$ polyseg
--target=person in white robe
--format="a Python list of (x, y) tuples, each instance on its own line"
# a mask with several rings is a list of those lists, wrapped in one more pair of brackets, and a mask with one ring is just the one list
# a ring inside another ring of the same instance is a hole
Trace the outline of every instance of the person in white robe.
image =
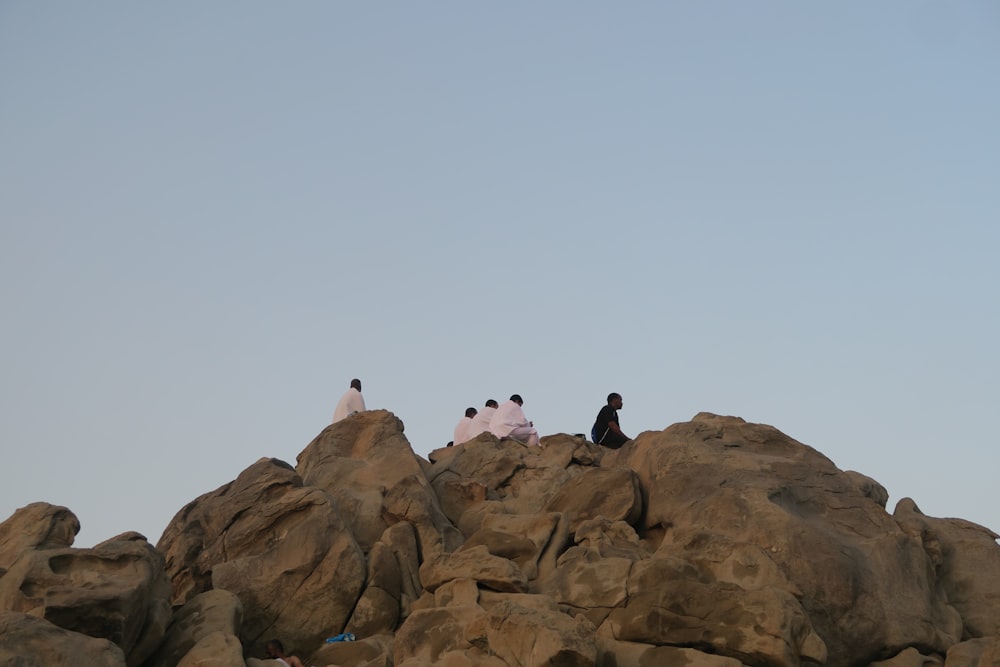
[(460, 445), (469, 439), (467, 433), (468, 428), (471, 424), (473, 419), (477, 413), (477, 409), (470, 407), (465, 410), (465, 416), (459, 421), (454, 430), (453, 437), (453, 445)]
[(473, 439), (482, 433), (490, 430), (490, 422), (498, 407), (498, 403), (493, 398), (486, 401), (484, 408), (477, 413), (472, 419), (466, 432), (466, 441)]
[(361, 393), (361, 381), (355, 378), (351, 380), (350, 387), (337, 404), (333, 416), (332, 423), (336, 423), (353, 414), (366, 410), (364, 399)]
[(490, 422), (490, 431), (498, 438), (512, 438), (531, 446), (539, 446), (539, 437), (537, 431), (526, 417), (522, 409), (523, 401), (518, 394), (514, 394), (508, 401), (498, 407)]

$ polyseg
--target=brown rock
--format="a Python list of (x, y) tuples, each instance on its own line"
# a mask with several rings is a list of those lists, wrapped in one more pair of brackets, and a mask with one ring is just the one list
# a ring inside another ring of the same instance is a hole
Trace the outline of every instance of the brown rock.
[[(158, 649), (143, 667), (174, 667), (202, 640), (211, 635), (221, 634), (236, 639), (239, 635), (242, 623), (243, 609), (242, 604), (236, 595), (228, 591), (219, 589), (205, 592), (196, 596), (175, 612), (164, 639)], [(219, 640), (215, 639), (211, 645), (218, 645)]]
[(0, 525), (0, 572), (10, 568), (23, 551), (31, 549), (47, 549), (71, 547), (80, 529), (80, 523), (76, 516), (67, 508), (37, 501), (19, 509)]
[(601, 517), (580, 522), (574, 537), (575, 543), (581, 547), (595, 550), (603, 557), (611, 557), (626, 558), (630, 560), (638, 560), (650, 557), (650, 551), (648, 547), (639, 537), (632, 526), (622, 521), (614, 521)]
[(929, 555), (940, 587), (949, 602), (960, 614), (966, 637), (1000, 636), (1000, 547), (996, 540), (1000, 536), (985, 527), (960, 519), (941, 519), (924, 516), (911, 499), (905, 498), (898, 502), (893, 515), (906, 532), (920, 540)]
[(385, 661), (392, 655), (393, 638), (391, 634), (368, 637), (357, 641), (326, 643), (310, 656), (308, 660), (303, 660), (303, 664), (320, 666), (333, 665), (337, 667), (365, 667), (376, 664), (385, 665)]
[(328, 494), (317, 488), (303, 486), (301, 479), (286, 462), (262, 458), (229, 484), (190, 503), (171, 521), (158, 546), (167, 556), (167, 569), (174, 584), (175, 601), (183, 603), (199, 593), (216, 587), (236, 593), (245, 608), (240, 638), (249, 653), (262, 654), (266, 640), (278, 635), (287, 646), (316, 647), (328, 636), (341, 632), (351, 614), (367, 577), (364, 556), (340, 515), (338, 506)]
[(501, 658), (509, 665), (528, 665), (552, 667), (592, 667), (596, 661), (595, 627), (582, 616), (575, 618), (560, 612), (550, 600), (541, 596), (531, 596), (548, 604), (523, 605), (522, 601), (525, 596), (514, 596), (489, 608), (487, 636), (490, 652)]
[(563, 515), (556, 513), (547, 513), (536, 515), (485, 514), (479, 530), (468, 538), (460, 550), (466, 550), (481, 545), (486, 547), (491, 554), (514, 561), (529, 580), (538, 577), (539, 563), (545, 554), (551, 554), (553, 562), (557, 554), (562, 550), (567, 538), (565, 526), (561, 525)]
[(884, 660), (870, 663), (870, 667), (942, 667), (944, 662), (941, 657), (934, 655), (922, 655), (917, 649), (910, 647), (902, 651), (894, 657)]
[(104, 542), (91, 549), (53, 548), (25, 550), (0, 579), (0, 609), (25, 613), (45, 619), (62, 628), (93, 637), (107, 639), (118, 645), (126, 655), (129, 666), (138, 665), (150, 656), (164, 636), (171, 616), (169, 604), (170, 586), (165, 574), (163, 558), (142, 537), (131, 534)]
[(235, 636), (222, 632), (212, 632), (200, 639), (180, 661), (176, 663), (176, 667), (245, 667), (242, 651), (242, 645)]
[(12, 667), (118, 667), (126, 667), (125, 656), (119, 647), (107, 639), (97, 639), (58, 627), (47, 621), (33, 616), (17, 612), (0, 612), (0, 664)]
[(323, 489), (335, 498), (362, 550), (367, 552), (390, 525), (402, 520), (408, 521), (416, 528), (421, 552), (425, 556), (441, 551), (451, 551), (461, 544), (461, 536), (442, 512), (419, 459), (413, 452), (403, 432), (403, 423), (391, 413), (384, 410), (374, 410), (361, 413), (326, 427), (299, 455), (297, 469), (307, 484)]
[(642, 501), (638, 478), (633, 471), (620, 468), (603, 469), (595, 468), (583, 472), (574, 477), (561, 487), (549, 501), (545, 510), (552, 512), (564, 512), (570, 519), (570, 530), (575, 531), (582, 522), (601, 517), (614, 521), (624, 521), (632, 525), (638, 520), (642, 511)]
[(945, 667), (1000, 667), (1000, 637), (994, 635), (993, 637), (974, 639), (957, 644), (949, 648), (945, 661)]
[(472, 579), (484, 587), (499, 591), (514, 592), (524, 592), (527, 587), (527, 578), (515, 563), (505, 558), (491, 555), (485, 546), (478, 546), (470, 549), (450, 554), (440, 553), (426, 560), (420, 569), (420, 578), (425, 589), (432, 592), (445, 583), (457, 579)]
[(785, 667), (797, 667), (803, 661), (825, 663), (827, 658), (825, 646), (813, 630), (808, 617), (797, 600), (787, 592), (771, 589), (747, 591), (733, 584), (701, 580), (694, 567), (680, 559), (659, 557), (633, 563), (628, 584), (629, 597), (626, 604), (613, 610), (606, 621), (616, 639), (660, 645), (675, 645), (706, 649), (711, 652), (736, 658), (747, 664), (764, 664)]
[(625, 603), (628, 596), (627, 584), (633, 563), (632, 559), (609, 557), (605, 558), (595, 549), (573, 547), (559, 559), (558, 567), (539, 584), (538, 590), (559, 604), (569, 606), (584, 613), (595, 626), (600, 624), (611, 610)]
[(447, 607), (415, 611), (397, 630), (393, 644), (393, 661), (395, 665), (407, 664), (407, 660), (418, 660), (433, 664), (445, 654), (455, 652), (474, 655), (483, 653), (482, 649), (486, 644), (486, 612), (478, 606), (451, 606)]
[(645, 514), (638, 528), (641, 536), (675, 545), (690, 544), (697, 534), (709, 532), (764, 550), (793, 589), (801, 592), (802, 605), (829, 652), (829, 667), (847, 667), (915, 645), (942, 652), (962, 635), (956, 616), (936, 586), (932, 567), (920, 541), (905, 533), (857, 481), (836, 468), (826, 457), (769, 426), (746, 423), (743, 419), (699, 413), (690, 423), (675, 424), (661, 433), (645, 433), (601, 463), (625, 465), (636, 471), (648, 499)]
[(695, 649), (666, 646), (655, 646), (639, 643), (618, 641), (601, 637), (597, 639), (598, 657), (598, 665), (620, 667), (742, 667), (742, 663), (734, 658), (705, 653)]

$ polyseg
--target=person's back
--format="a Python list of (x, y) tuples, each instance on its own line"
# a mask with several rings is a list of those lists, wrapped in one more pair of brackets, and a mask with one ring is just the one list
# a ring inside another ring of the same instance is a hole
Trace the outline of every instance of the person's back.
[(528, 421), (522, 409), (523, 401), (518, 394), (513, 394), (511, 399), (499, 406), (490, 421), (490, 431), (498, 438), (508, 437), (532, 446), (540, 445), (538, 433), (534, 428), (532, 422)]
[(342, 396), (335, 409), (331, 423), (336, 423), (353, 414), (366, 410), (364, 399), (361, 393), (361, 381), (358, 379), (353, 379), (347, 392)]
[(454, 430), (453, 435), (453, 445), (459, 445), (465, 442), (469, 439), (468, 430), (477, 412), (475, 408), (470, 407), (465, 410), (465, 416), (459, 421)]
[(498, 407), (498, 403), (494, 399), (489, 399), (486, 403), (484, 408), (477, 413), (472, 419), (465, 432), (465, 440), (467, 441), (476, 437), (482, 433), (490, 430), (490, 422)]

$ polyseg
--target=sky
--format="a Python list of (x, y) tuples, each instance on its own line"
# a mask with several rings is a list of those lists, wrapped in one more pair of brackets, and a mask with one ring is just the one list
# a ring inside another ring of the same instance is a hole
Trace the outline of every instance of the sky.
[(327, 424), (351, 377), (362, 378), (367, 407), (389, 409), (402, 420), (413, 450), (423, 456), (446, 443), (465, 408), (517, 393), (541, 434), (588, 432), (609, 391), (622, 393), (621, 427), (630, 437), (711, 412), (769, 424), (886, 486), (893, 504), (908, 496), (929, 516), (965, 518), (1000, 532), (997, 490), (1000, 311), (1000, 6), (991, 0), (810, 3), (776, 1), (468, 3), (215, 2), (136, 3), (0, 1), (0, 521), (31, 501), (66, 505), (81, 519), (81, 547), (135, 529), (154, 542), (185, 503), (230, 481), (262, 456), (291, 462)]

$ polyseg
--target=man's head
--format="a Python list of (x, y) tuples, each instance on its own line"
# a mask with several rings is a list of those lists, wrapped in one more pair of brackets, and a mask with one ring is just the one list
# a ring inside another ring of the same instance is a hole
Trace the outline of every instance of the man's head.
[(485, 402), (485, 407), (497, 408), (498, 407), (498, 403), (495, 399), (490, 399)]
[(360, 379), (354, 378), (356, 379), (352, 379), (350, 383), (350, 387), (355, 389), (359, 391), (360, 392), (362, 388)]
[(270, 640), (266, 645), (265, 651), (268, 658), (273, 658), (284, 657), (284, 649), (282, 643), (276, 639), (274, 640)]
[(475, 417), (477, 413), (476, 409), (472, 407), (470, 407), (466, 409), (465, 413), (465, 417), (470, 418)]
[(608, 405), (612, 407), (617, 410), (622, 408), (623, 403), (621, 395), (617, 393), (613, 392), (608, 395), (607, 400)]
[(516, 403), (520, 406), (523, 405), (523, 400), (519, 394), (515, 394), (511, 395), (510, 400)]

